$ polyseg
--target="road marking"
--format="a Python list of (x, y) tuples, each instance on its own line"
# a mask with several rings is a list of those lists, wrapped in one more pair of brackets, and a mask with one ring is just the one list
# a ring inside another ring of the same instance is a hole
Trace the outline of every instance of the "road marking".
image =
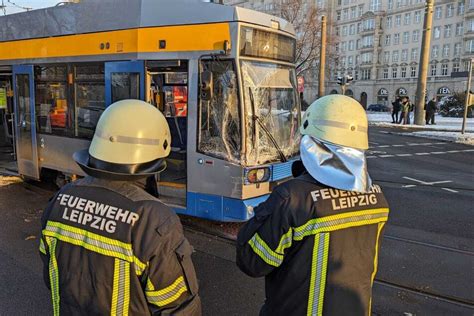
[(377, 156), (366, 156), (366, 159), (377, 158)]
[[(403, 178), (411, 181), (416, 182), (419, 184), (429, 186), (433, 186), (436, 184), (441, 184), (452, 183), (452, 181), (450, 180), (435, 181), (431, 182), (424, 181), (409, 177), (405, 176)], [(458, 191), (448, 188), (442, 187), (440, 189), (453, 193), (458, 193)], [(402, 185), (402, 188), (412, 188), (417, 186), (417, 184), (410, 184), (406, 185)]]
[(438, 155), (452, 153), (474, 152), (474, 149), (469, 149), (465, 150), (452, 150), (448, 151), (422, 152), (410, 154), (409, 153), (393, 154), (387, 154), (387, 152), (381, 151), (376, 151), (370, 150), (366, 151), (372, 156), (368, 156), (365, 158), (379, 158), (400, 157), (406, 157), (415, 156)]
[(474, 150), (474, 149), (470, 149), (466, 150), (463, 150), (463, 152), (473, 152)]
[(425, 155), (429, 155), (430, 153), (423, 152), (421, 153), (415, 153), (415, 155), (419, 155), (420, 156)]
[(440, 154), (445, 154), (448, 152), (431, 152), (431, 154), (437, 154), (435, 155)]
[(397, 144), (395, 145), (391, 145), (394, 147), (402, 147), (407, 146), (402, 144)]
[(386, 148), (392, 146), (390, 145), (381, 145), (376, 147), (380, 148)]
[(447, 191), (450, 192), (454, 193), (458, 193), (458, 191), (452, 189), (446, 188), (442, 188), (442, 189)]
[(378, 157), (382, 158), (393, 157), (395, 156), (393, 155), (379, 155)]
[(451, 150), (446, 152), (450, 153), (458, 153), (461, 151), (459, 150)]
[(397, 156), (404, 157), (412, 156), (412, 154), (396, 154)]

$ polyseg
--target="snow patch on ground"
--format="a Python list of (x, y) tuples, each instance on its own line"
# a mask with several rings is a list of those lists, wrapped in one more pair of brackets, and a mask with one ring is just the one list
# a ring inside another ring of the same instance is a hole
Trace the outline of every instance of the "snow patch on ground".
[(417, 132), (405, 133), (400, 133), (400, 134), (408, 136), (422, 137), (431, 139), (442, 140), (459, 143), (470, 145), (474, 145), (474, 133), (469, 132), (469, 133), (462, 134), (459, 132), (453, 132), (431, 131), (415, 131)]
[[(388, 127), (400, 127), (408, 129), (419, 129), (439, 131), (460, 131), (462, 126), (462, 118), (444, 117), (436, 114), (435, 121), (436, 125), (426, 125), (422, 126), (414, 125), (406, 125), (392, 124), (391, 113), (387, 112), (381, 113), (370, 113), (369, 111), (368, 115), (369, 125), (375, 126)], [(474, 118), (468, 118), (466, 122), (466, 132), (474, 132)]]

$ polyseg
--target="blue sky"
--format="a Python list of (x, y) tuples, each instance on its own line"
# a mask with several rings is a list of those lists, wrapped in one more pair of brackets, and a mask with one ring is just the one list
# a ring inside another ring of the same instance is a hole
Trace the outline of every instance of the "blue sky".
[[(6, 13), (9, 14), (26, 11), (19, 8), (14, 5), (15, 4), (21, 7), (27, 7), (31, 8), (36, 9), (53, 6), (62, 1), (60, 0), (13, 0), (7, 1), (9, 0), (3, 0), (3, 3), (6, 5)], [(1, 13), (3, 16), (3, 11), (0, 11), (0, 15)], [(2, 0), (0, 0), (0, 6), (2, 2)]]

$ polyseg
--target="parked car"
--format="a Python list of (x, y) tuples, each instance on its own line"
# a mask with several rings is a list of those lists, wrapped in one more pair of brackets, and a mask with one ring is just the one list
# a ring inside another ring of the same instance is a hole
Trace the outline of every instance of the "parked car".
[(391, 108), (389, 106), (382, 104), (372, 104), (368, 106), (367, 111), (378, 112), (387, 112), (391, 111)]

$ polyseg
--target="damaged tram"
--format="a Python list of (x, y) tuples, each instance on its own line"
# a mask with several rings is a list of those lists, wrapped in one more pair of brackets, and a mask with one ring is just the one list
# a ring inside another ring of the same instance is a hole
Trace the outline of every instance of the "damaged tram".
[(157, 177), (159, 197), (179, 213), (220, 221), (244, 221), (253, 216), (253, 207), (266, 199), (274, 186), (290, 177), (292, 160), (296, 159), (299, 149), (300, 108), (295, 76), (295, 35), (292, 25), (279, 18), (246, 9), (192, 0), (113, 0), (84, 0), (76, 3), (0, 17), (0, 73), (8, 74), (13, 88), (14, 126), (18, 173), (27, 178), (40, 179), (43, 174), (53, 171), (64, 178), (83, 174), (71, 158), (73, 152), (88, 146), (100, 114), (109, 104), (122, 99), (142, 99), (158, 107), (166, 116), (172, 135), (172, 151), (167, 160), (168, 168)]

